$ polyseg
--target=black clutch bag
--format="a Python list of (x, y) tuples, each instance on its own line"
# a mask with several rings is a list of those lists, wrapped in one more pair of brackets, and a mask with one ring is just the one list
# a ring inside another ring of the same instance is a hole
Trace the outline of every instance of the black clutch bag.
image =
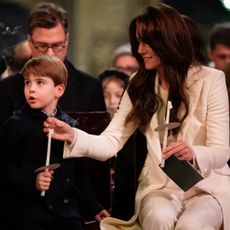
[(187, 161), (182, 160), (184, 161), (179, 160), (173, 155), (166, 160), (165, 159), (165, 163), (164, 167), (162, 167), (160, 166), (163, 171), (183, 190), (186, 191), (188, 190), (197, 183), (203, 179), (202, 175)]

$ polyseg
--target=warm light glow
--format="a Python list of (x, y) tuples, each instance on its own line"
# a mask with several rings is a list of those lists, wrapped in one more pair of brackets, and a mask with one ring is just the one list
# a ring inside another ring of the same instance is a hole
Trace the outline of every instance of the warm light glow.
[(226, 10), (230, 11), (230, 0), (221, 0), (222, 5), (223, 5)]

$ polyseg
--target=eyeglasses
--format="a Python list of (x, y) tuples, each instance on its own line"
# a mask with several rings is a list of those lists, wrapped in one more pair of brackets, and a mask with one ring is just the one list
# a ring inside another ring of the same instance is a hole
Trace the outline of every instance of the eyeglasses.
[(65, 47), (66, 49), (67, 44), (66, 46), (66, 40), (64, 41), (51, 44), (36, 42), (31, 38), (31, 41), (35, 49), (36, 49), (40, 52), (42, 53), (46, 53), (50, 47), (55, 53), (61, 52)]

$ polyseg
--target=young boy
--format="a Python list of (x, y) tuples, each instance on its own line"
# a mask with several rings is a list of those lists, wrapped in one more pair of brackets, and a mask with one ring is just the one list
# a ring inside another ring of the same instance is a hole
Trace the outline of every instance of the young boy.
[[(110, 215), (96, 201), (94, 194), (90, 186), (84, 167), (83, 159), (70, 159), (66, 160), (62, 159), (63, 145), (62, 141), (51, 140), (50, 164), (60, 164), (60, 167), (54, 170), (49, 169), (36, 173), (35, 170), (46, 164), (47, 146), (48, 138), (43, 132), (43, 122), (50, 116), (54, 116), (68, 123), (72, 126), (77, 126), (76, 121), (61, 110), (57, 105), (59, 99), (63, 94), (65, 90), (67, 79), (67, 71), (62, 61), (55, 57), (42, 56), (31, 59), (27, 62), (22, 70), (25, 81), (24, 92), (26, 100), (26, 104), (20, 110), (15, 112), (6, 122), (1, 129), (0, 144), (2, 151), (1, 173), (2, 189), (2, 212), (4, 215), (4, 220), (8, 220), (5, 229), (31, 230), (79, 230), (83, 229), (83, 216), (94, 216), (99, 221), (101, 217)], [(45, 196), (41, 196), (41, 191), (45, 191)]]

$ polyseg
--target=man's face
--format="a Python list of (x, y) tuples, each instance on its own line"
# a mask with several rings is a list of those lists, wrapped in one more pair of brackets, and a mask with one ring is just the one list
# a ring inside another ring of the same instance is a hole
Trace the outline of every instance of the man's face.
[(32, 56), (33, 57), (44, 55), (55, 56), (64, 61), (65, 58), (67, 54), (68, 43), (69, 37), (68, 39), (68, 34), (66, 34), (62, 25), (58, 24), (57, 26), (49, 29), (40, 27), (34, 29), (31, 36), (28, 37), (29, 43), (31, 48)]
[(214, 49), (208, 51), (210, 52), (208, 53), (209, 59), (213, 61), (215, 65), (215, 68), (218, 69), (222, 70), (224, 66), (228, 63), (230, 63), (230, 47), (226, 46), (222, 44), (217, 44)]

